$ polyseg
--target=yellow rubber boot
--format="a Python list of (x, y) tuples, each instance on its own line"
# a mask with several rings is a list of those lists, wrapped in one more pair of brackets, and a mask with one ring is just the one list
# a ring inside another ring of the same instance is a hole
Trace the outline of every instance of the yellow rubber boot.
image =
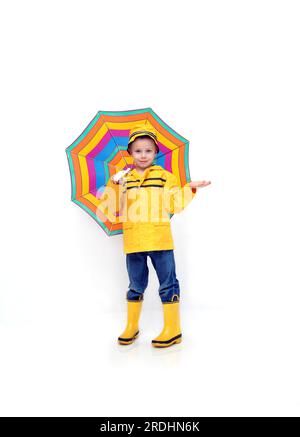
[(142, 301), (127, 301), (127, 325), (125, 329), (118, 339), (119, 344), (128, 345), (132, 343), (138, 337), (139, 331), (138, 324), (142, 306)]
[(180, 324), (179, 306), (179, 302), (172, 303), (163, 303), (164, 322), (164, 326), (162, 331), (159, 336), (152, 340), (152, 345), (155, 347), (168, 347), (174, 344), (180, 343), (182, 339)]

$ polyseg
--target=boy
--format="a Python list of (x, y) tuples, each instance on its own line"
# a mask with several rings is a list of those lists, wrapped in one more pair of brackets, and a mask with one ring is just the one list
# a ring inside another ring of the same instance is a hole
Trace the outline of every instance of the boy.
[(204, 181), (190, 182), (181, 188), (176, 177), (171, 173), (160, 166), (152, 164), (159, 150), (155, 129), (147, 122), (137, 126), (130, 131), (128, 147), (128, 152), (134, 159), (135, 167), (123, 178), (116, 182), (111, 178), (111, 183), (123, 185), (120, 201), (121, 216), (123, 223), (123, 233), (124, 251), (126, 255), (126, 264), (130, 282), (127, 294), (127, 324), (125, 329), (118, 339), (120, 345), (129, 345), (136, 339), (139, 333), (138, 324), (142, 306), (144, 292), (148, 284), (148, 274), (147, 257), (149, 256), (159, 280), (159, 293), (163, 307), (164, 319), (164, 326), (162, 331), (152, 342), (153, 347), (167, 347), (181, 342), (182, 337), (179, 313), (180, 288), (176, 275), (174, 255), (173, 251), (174, 247), (171, 231), (169, 214), (180, 212), (192, 200), (198, 187), (203, 187), (211, 183)]

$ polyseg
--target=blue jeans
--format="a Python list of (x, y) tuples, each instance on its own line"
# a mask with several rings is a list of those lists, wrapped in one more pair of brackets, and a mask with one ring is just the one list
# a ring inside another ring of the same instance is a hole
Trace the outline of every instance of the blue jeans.
[(147, 256), (149, 256), (157, 275), (159, 282), (159, 293), (162, 303), (169, 302), (179, 301), (180, 297), (180, 290), (179, 283), (176, 277), (174, 253), (173, 250), (158, 250), (156, 251), (146, 251), (126, 254), (126, 264), (129, 277), (129, 289), (127, 292), (127, 300), (132, 301), (143, 300), (144, 292), (148, 284), (148, 277), (149, 271), (147, 263)]

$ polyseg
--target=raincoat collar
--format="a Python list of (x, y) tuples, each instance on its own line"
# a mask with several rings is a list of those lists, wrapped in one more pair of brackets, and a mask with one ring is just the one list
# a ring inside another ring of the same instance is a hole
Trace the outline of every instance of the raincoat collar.
[(138, 173), (138, 172), (135, 167), (131, 170), (128, 174), (137, 178), (145, 178), (148, 174), (150, 172), (154, 170), (162, 170), (162, 167), (158, 165), (152, 165), (146, 169), (143, 174)]

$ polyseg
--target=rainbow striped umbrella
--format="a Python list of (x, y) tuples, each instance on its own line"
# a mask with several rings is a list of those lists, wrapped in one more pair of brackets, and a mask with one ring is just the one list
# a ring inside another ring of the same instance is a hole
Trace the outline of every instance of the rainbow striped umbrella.
[(122, 234), (122, 223), (117, 215), (114, 221), (109, 220), (98, 207), (103, 192), (111, 176), (121, 170), (134, 167), (132, 158), (127, 151), (129, 132), (135, 125), (147, 121), (157, 130), (157, 138), (160, 151), (156, 158), (155, 163), (176, 175), (182, 186), (190, 181), (188, 158), (189, 142), (170, 127), (150, 108), (136, 110), (120, 111), (99, 111), (82, 133), (66, 150), (70, 171), (72, 190), (71, 200), (85, 210), (102, 228), (109, 235)]

